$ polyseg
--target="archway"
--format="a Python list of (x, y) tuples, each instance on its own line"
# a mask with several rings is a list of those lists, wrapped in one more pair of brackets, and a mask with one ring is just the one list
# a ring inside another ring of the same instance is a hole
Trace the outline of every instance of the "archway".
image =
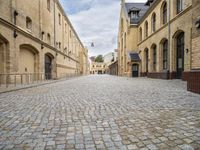
[(33, 74), (38, 73), (38, 71), (39, 65), (38, 67), (39, 61), (39, 54), (38, 50), (34, 47), (28, 44), (24, 44), (20, 46), (19, 61), (19, 71), (20, 73), (24, 73)]
[(6, 62), (8, 58), (9, 51), (8, 50), (8, 42), (3, 36), (2, 37), (0, 33), (0, 74), (6, 73), (9, 71), (5, 69), (8, 68), (5, 66), (8, 66), (8, 63)]
[(184, 39), (184, 32), (182, 32), (177, 36), (176, 41), (176, 51), (177, 49), (176, 58), (176, 65), (177, 63), (176, 68), (177, 74), (177, 78), (180, 79), (182, 78), (182, 76), (184, 69), (184, 44), (185, 46)]
[(45, 53), (45, 78), (48, 79), (52, 79), (52, 72), (53, 66), (52, 68), (53, 56), (51, 54), (47, 53), (46, 55)]

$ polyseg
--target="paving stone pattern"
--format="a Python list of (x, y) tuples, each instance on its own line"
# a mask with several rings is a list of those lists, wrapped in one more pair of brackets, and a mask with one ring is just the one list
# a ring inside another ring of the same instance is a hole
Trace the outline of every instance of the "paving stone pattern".
[(154, 79), (138, 78), (131, 79), (131, 78), (118, 77), (105, 75), (93, 75), (41, 86), (14, 92), (1, 94), (0, 97), (0, 149), (14, 149), (19, 150), (24, 149), (28, 150), (59, 149), (75, 149), (80, 150), (84, 149), (89, 150), (101, 149), (116, 150), (130, 150), (134, 149), (147, 150), (200, 150), (200, 95), (195, 94), (187, 91), (185, 82), (178, 80), (171, 81)]

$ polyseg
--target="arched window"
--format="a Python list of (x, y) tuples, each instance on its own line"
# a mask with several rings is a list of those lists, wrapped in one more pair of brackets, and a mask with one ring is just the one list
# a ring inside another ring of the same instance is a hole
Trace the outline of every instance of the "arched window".
[(152, 16), (152, 32), (155, 32), (156, 30), (156, 16), (155, 12)]
[(141, 42), (142, 40), (142, 28), (140, 26), (139, 33), (140, 38), (139, 38)]
[(156, 71), (157, 59), (157, 49), (156, 45), (154, 45), (152, 51), (153, 49), (153, 70)]
[(30, 30), (32, 29), (32, 19), (31, 21), (30, 17), (26, 17), (26, 28)]
[(164, 25), (165, 24), (167, 23), (167, 3), (165, 2), (163, 6), (163, 12), (162, 10), (163, 15), (162, 13), (163, 19), (162, 21)]
[(51, 36), (48, 32), (47, 36), (47, 40), (50, 45), (51, 43)]
[(126, 48), (126, 32), (124, 35), (124, 48)]
[(176, 0), (177, 8), (177, 14), (179, 14), (183, 9), (183, 0)]
[(59, 20), (59, 25), (61, 25), (61, 17), (60, 13), (58, 14)]
[(168, 42), (166, 39), (163, 43), (163, 68), (165, 71), (168, 67)]
[(145, 25), (145, 37), (148, 37), (148, 22), (146, 20)]
[(50, 5), (50, 0), (47, 0), (47, 8), (50, 12), (51, 3)]

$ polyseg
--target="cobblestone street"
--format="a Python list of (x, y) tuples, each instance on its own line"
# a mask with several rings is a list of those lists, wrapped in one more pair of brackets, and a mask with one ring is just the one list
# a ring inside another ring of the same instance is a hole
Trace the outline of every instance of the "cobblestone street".
[(173, 81), (139, 78), (128, 78), (103, 75), (92, 75), (73, 79), (14, 92), (2, 94), (0, 96), (0, 149), (33, 149), (37, 150), (42, 149), (85, 149), (89, 150), (98, 149), (108, 149), (113, 150), (120, 149), (124, 150), (129, 149), (154, 150), (158, 149), (163, 150), (200, 150), (200, 95), (194, 94), (186, 91), (186, 83), (179, 80), (171, 80)]

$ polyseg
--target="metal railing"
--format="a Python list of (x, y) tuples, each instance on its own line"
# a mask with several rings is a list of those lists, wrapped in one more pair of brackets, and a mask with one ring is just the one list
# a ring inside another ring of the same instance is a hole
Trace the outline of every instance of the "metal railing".
[(80, 74), (68, 73), (64, 73), (60, 74), (58, 78), (55, 78), (51, 75), (53, 74), (37, 73), (21, 73), (23, 74), (17, 73), (18, 74), (12, 73), (14, 74), (0, 74), (0, 87), (2, 88), (17, 87), (24, 86), (32, 84), (36, 84), (45, 82), (49, 82), (55, 80), (66, 79), (80, 76)]

